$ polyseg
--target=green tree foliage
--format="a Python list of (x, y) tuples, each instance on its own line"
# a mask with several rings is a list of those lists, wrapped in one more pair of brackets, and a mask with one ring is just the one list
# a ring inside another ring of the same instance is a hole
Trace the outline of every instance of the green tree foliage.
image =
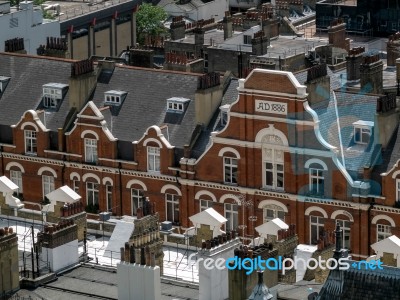
[(158, 6), (154, 6), (151, 4), (145, 3), (140, 6), (138, 11), (136, 19), (137, 23), (137, 27), (138, 39), (139, 43), (143, 43), (145, 34), (148, 34), (152, 36), (157, 36), (165, 32), (165, 27), (164, 29), (163, 23), (167, 18), (167, 14), (164, 9)]

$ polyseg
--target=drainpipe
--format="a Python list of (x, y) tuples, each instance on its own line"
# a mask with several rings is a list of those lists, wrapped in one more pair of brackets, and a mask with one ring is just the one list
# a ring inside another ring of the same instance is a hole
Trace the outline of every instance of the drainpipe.
[(122, 165), (120, 161), (118, 166), (119, 176), (119, 183), (120, 187), (119, 187), (120, 203), (120, 216), (124, 215), (123, 214), (123, 209), (122, 202), (123, 204), (122, 197), (122, 172), (121, 174)]
[(368, 209), (368, 241), (368, 256), (370, 256), (370, 252), (371, 238), (371, 211), (376, 203), (374, 199), (373, 198)]
[(2, 175), (6, 174), (5, 173), (4, 168), (4, 157), (3, 155), (4, 151), (3, 146), (0, 146), (0, 150), (1, 160), (2, 169), (1, 172), (2, 170)]

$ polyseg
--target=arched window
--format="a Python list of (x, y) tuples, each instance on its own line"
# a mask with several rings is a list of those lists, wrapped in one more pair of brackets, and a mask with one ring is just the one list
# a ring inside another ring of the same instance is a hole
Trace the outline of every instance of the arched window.
[(96, 163), (98, 158), (98, 140), (99, 138), (96, 132), (89, 130), (84, 130), (86, 131), (82, 132), (81, 137), (84, 138), (85, 158), (85, 162), (92, 163)]
[(16, 195), (20, 197), (23, 193), (23, 188), (22, 173), (24, 173), (24, 169), (22, 165), (16, 162), (11, 162), (7, 164), (6, 169), (10, 171), (10, 180), (18, 186), (18, 190), (16, 191)]
[(165, 193), (166, 211), (166, 221), (170, 221), (174, 224), (179, 224), (179, 195), (175, 194)]
[(263, 206), (263, 217), (264, 223), (274, 219), (276, 218), (280, 218), (283, 222), (285, 218), (285, 212), (283, 208), (277, 205), (272, 204), (268, 204), (268, 205)]
[(309, 169), (309, 190), (311, 194), (316, 195), (323, 195), (324, 193), (324, 187), (325, 179), (324, 174), (326, 170), (327, 172), (327, 167), (325, 163), (322, 161), (318, 159), (311, 159), (306, 162), (305, 167)]
[(35, 155), (37, 154), (37, 131), (28, 129), (26, 129), (24, 130), (25, 148), (25, 152), (26, 154)]
[(227, 220), (226, 225), (225, 223), (226, 230), (235, 230), (237, 229), (239, 224), (238, 221), (238, 204), (234, 203), (224, 203), (224, 209), (225, 217)]
[(391, 230), (391, 226), (386, 224), (383, 224), (382, 222), (376, 224), (377, 232), (377, 242), (378, 242), (391, 236), (392, 235)]
[(283, 141), (280, 137), (276, 135), (272, 135), (268, 134), (263, 137), (261, 141), (262, 145), (263, 169), (263, 184), (265, 188), (284, 190), (284, 151), (276, 147), (278, 145), (283, 145)]
[(160, 148), (158, 147), (147, 146), (147, 153), (148, 171), (151, 172), (160, 172)]
[(310, 215), (310, 244), (314, 245), (318, 244), (318, 240), (322, 237), (324, 233), (324, 229), (325, 219), (324, 217), (314, 215)]
[(144, 198), (143, 191), (142, 189), (132, 188), (131, 189), (131, 214), (134, 216), (138, 215), (137, 214), (137, 209), (143, 207), (143, 202)]

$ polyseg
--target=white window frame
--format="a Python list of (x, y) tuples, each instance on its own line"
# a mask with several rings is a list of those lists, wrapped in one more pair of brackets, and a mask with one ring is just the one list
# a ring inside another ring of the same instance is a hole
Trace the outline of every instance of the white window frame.
[(223, 169), (224, 183), (232, 184), (236, 185), (237, 184), (238, 168), (238, 159), (236, 158), (223, 156)]
[(19, 195), (23, 193), (22, 176), (22, 172), (19, 170), (12, 170), (11, 168), (10, 173), (10, 180), (15, 184), (19, 187), (18, 188), (16, 192), (17, 195)]
[(136, 216), (137, 214), (137, 209), (143, 207), (143, 199), (142, 190), (138, 189), (131, 188), (131, 214), (132, 216)]
[(325, 222), (325, 218), (323, 217), (310, 215), (310, 224), (309, 228), (310, 232), (310, 245), (317, 245), (313, 243), (312, 237), (313, 239), (312, 232), (313, 231), (312, 229), (314, 225), (316, 228), (317, 238), (317, 242), (318, 240), (320, 235), (324, 228)]
[(33, 130), (24, 130), (25, 149), (25, 153), (33, 155), (32, 154), (36, 155), (37, 153), (37, 132)]
[(57, 88), (45, 87), (43, 89), (43, 103), (44, 107), (49, 108), (56, 108), (58, 104), (59, 100), (63, 99), (62, 98), (62, 90)]
[(225, 225), (225, 230), (237, 230), (237, 229), (239, 225), (239, 220), (238, 216), (239, 208), (238, 204), (228, 203), (224, 203), (224, 214), (227, 221)]
[(201, 212), (211, 207), (212, 207), (213, 201), (211, 200), (203, 199), (199, 199), (200, 212)]
[(165, 215), (166, 221), (170, 221), (175, 224), (180, 222), (180, 217), (179, 204), (180, 200), (179, 195), (166, 193), (165, 196), (165, 210), (166, 214)]
[[(372, 130), (370, 127), (360, 126), (355, 126), (354, 129), (354, 142), (358, 144), (368, 144), (370, 140), (372, 132)], [(364, 139), (364, 134), (366, 134), (368, 135), (368, 139), (366, 142)]]
[[(264, 188), (271, 189), (280, 190), (284, 190), (284, 179), (285, 175), (284, 162), (284, 151), (282, 150), (276, 149), (272, 147), (267, 147), (262, 150), (265, 151), (270, 151), (273, 158), (268, 158), (268, 159), (263, 156), (263, 184)], [(268, 184), (267, 180), (268, 178), (267, 173), (271, 173), (272, 179), (272, 184)], [(278, 185), (280, 176), (281, 178), (281, 186)], [(279, 155), (282, 157), (278, 159)]]
[(147, 161), (148, 171), (151, 172), (160, 172), (160, 148), (158, 147), (147, 146)]
[(98, 155), (97, 139), (86, 138), (84, 139), (85, 147), (85, 162), (92, 163), (97, 163)]
[(382, 240), (391, 236), (392, 235), (391, 230), (391, 225), (380, 224), (378, 223), (376, 224), (377, 238), (377, 242), (381, 241)]
[(78, 195), (79, 193), (79, 189), (80, 181), (78, 179), (74, 179), (73, 182), (73, 189)]
[(121, 102), (121, 97), (117, 95), (107, 94), (105, 96), (105, 103), (112, 104), (120, 104)]
[(396, 179), (396, 201), (400, 201), (400, 179)]
[(109, 212), (113, 211), (112, 210), (112, 206), (113, 190), (113, 186), (111, 184), (107, 183), (105, 187), (106, 200), (107, 210)]
[(88, 205), (92, 204), (93, 206), (97, 204), (98, 206), (99, 204), (99, 184), (95, 182), (87, 181), (86, 184), (86, 201), (87, 205)]
[[(342, 231), (342, 248), (347, 249), (351, 249), (351, 222), (348, 220), (336, 219), (335, 222), (336, 225), (338, 221), (339, 223), (339, 225)], [(346, 237), (348, 237), (348, 245), (346, 245)]]
[(283, 208), (277, 205), (272, 204), (268, 204), (264, 206), (263, 207), (263, 223), (269, 222), (270, 221), (276, 218), (280, 218), (283, 221), (285, 221), (285, 212)]
[(42, 175), (42, 185), (43, 199), (45, 199), (45, 196), (49, 193), (53, 191), (54, 191), (55, 187), (54, 178), (54, 176), (48, 175)]
[[(313, 167), (315, 168), (309, 168), (309, 189), (310, 193), (316, 194), (320, 195), (324, 193), (324, 185), (325, 181), (324, 174), (324, 170), (321, 166), (321, 168), (317, 168)], [(322, 183), (318, 182), (322, 181)], [(313, 187), (317, 186), (316, 187), (316, 188)]]

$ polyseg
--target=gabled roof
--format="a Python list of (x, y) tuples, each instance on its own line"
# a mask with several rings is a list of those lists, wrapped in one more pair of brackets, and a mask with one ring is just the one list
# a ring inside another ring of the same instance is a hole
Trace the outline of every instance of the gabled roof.
[[(2, 125), (12, 125), (18, 122), (25, 111), (32, 109), (36, 109), (42, 101), (43, 85), (50, 83), (56, 83), (68, 85), (69, 78), (71, 70), (71, 60), (47, 58), (23, 55), (0, 53), (0, 76), (5, 76), (11, 78), (0, 100), (0, 106), (8, 108), (0, 110), (0, 118)], [(46, 127), (53, 131), (63, 127), (64, 123), (69, 111), (69, 93), (67, 92), (57, 112), (53, 112), (46, 114)]]
[(192, 223), (197, 227), (200, 227), (201, 223), (203, 225), (207, 225), (220, 227), (222, 225), (227, 222), (227, 219), (221, 215), (216, 211), (212, 208), (209, 208), (205, 210), (190, 217), (189, 218)]
[(5, 176), (1, 176), (0, 179), (0, 192), (4, 194), (3, 195), (7, 193), (11, 193), (17, 190), (18, 188), (18, 186), (8, 178)]
[(273, 235), (277, 236), (277, 232), (280, 230), (284, 229), (288, 229), (289, 227), (285, 222), (278, 218), (276, 218), (259, 226), (254, 229), (260, 234), (258, 235), (262, 236)]
[(42, 209), (42, 211), (47, 212), (54, 212), (54, 206), (55, 206), (57, 202), (68, 203), (68, 204), (73, 203), (79, 202), (81, 198), (81, 196), (77, 194), (74, 190), (72, 190), (69, 186), (65, 185), (47, 194), (46, 197), (50, 202), (50, 204), (44, 205)]
[(80, 200), (81, 198), (82, 197), (69, 187), (70, 186), (65, 185), (51, 192), (46, 195), (49, 201), (57, 201), (67, 203), (74, 203)]
[(387, 253), (400, 254), (400, 240), (397, 236), (393, 235), (391, 236), (371, 245), (371, 248), (377, 253), (383, 253), (383, 252)]

